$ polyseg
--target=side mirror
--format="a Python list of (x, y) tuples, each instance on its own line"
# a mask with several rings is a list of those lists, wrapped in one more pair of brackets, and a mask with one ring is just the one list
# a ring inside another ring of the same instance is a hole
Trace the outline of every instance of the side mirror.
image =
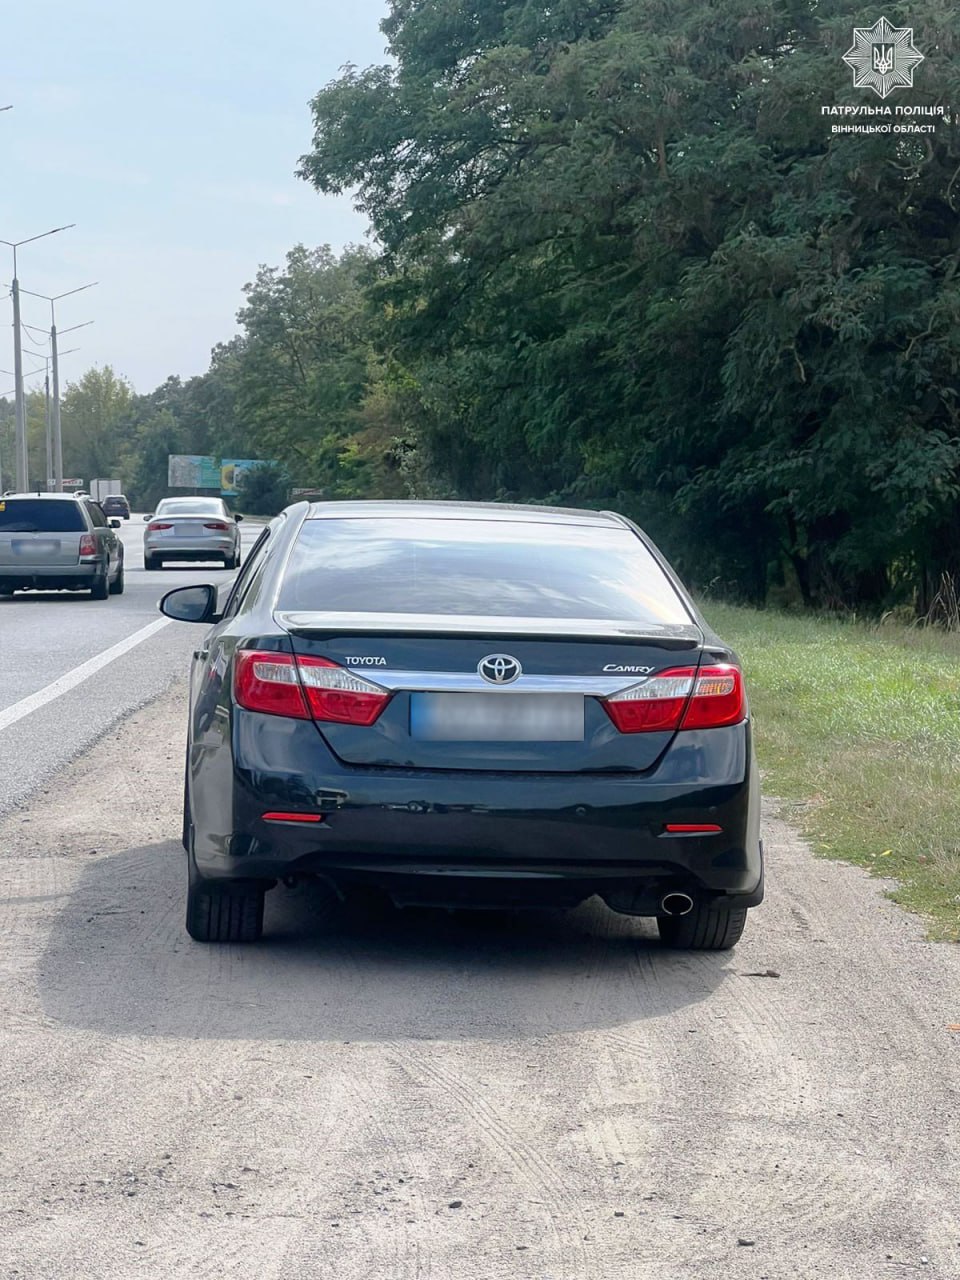
[(158, 607), (163, 614), (175, 620), (200, 623), (209, 623), (219, 621), (221, 615), (217, 612), (218, 594), (216, 586), (208, 584), (177, 588), (166, 593), (159, 602)]
[(236, 522), (240, 522), (243, 520), (243, 516), (241, 514), (237, 513), (233, 516)]
[(144, 515), (143, 518), (144, 522), (148, 522), (153, 518), (152, 515)]
[(110, 519), (109, 524), (111, 528), (117, 529), (122, 527), (122, 522), (118, 519)]

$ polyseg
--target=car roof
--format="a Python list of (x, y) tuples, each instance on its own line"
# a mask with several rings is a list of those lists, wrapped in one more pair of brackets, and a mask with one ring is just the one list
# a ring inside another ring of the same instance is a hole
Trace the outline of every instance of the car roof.
[(4, 500), (13, 499), (17, 499), (67, 501), (76, 501), (77, 497), (72, 493), (57, 493), (45, 492), (28, 491), (24, 492), (8, 492), (2, 495)]
[(623, 527), (627, 522), (615, 512), (518, 504), (429, 500), (312, 502), (306, 519), (362, 518), (459, 519), (600, 526), (605, 527)]

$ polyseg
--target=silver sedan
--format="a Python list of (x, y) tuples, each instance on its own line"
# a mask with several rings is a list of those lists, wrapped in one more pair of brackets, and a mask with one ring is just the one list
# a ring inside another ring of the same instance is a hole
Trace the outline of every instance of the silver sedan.
[(144, 532), (144, 566), (148, 570), (160, 569), (164, 561), (199, 561), (222, 560), (225, 568), (236, 569), (240, 562), (240, 534), (237, 524), (243, 516), (231, 514), (223, 499), (201, 497), (163, 498), (153, 515), (145, 517), (148, 526)]

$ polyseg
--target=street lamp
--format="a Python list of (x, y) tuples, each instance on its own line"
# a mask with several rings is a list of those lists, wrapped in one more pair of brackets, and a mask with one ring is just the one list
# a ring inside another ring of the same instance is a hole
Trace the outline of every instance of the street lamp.
[[(52, 357), (37, 351), (28, 351), (28, 355), (44, 361), (44, 370), (37, 369), (27, 374), (28, 377), (44, 372), (45, 418), (45, 486), (48, 491), (53, 491), (55, 487), (55, 479), (53, 465), (53, 447), (50, 384), (50, 368)], [(73, 348), (65, 351), (60, 351), (59, 356), (75, 353), (80, 348)], [(78, 325), (62, 332), (68, 332), (87, 325)], [(34, 326), (23, 324), (24, 329), (34, 329)], [(44, 330), (35, 330), (48, 336)], [(0, 372), (10, 373), (1, 369)]]
[[(59, 376), (57, 337), (55, 319), (55, 302), (95, 286), (99, 282), (93, 282), (54, 296), (44, 295), (27, 290), (21, 290), (31, 296), (42, 298), (50, 303), (51, 311), (51, 322), (50, 335), (53, 384), (53, 430), (54, 492), (62, 492), (63, 471), (62, 462), (62, 441), (60, 411)], [(66, 333), (93, 323), (92, 321), (62, 331)]]
[(67, 224), (36, 236), (27, 238), (18, 242), (10, 242), (0, 237), (0, 243), (12, 248), (13, 252), (13, 278), (12, 283), (14, 342), (15, 385), (16, 391), (16, 464), (17, 486), (21, 491), (25, 491), (29, 482), (27, 459), (25, 410), (22, 381), (22, 355), (21, 346), (19, 284), (17, 276), (17, 249), (24, 245), (72, 227), (77, 224)]
[[(2, 464), (2, 456), (0, 456), (0, 496), (4, 491)], [(0, 394), (0, 398), (4, 399), (9, 395), (15, 393), (15, 387)], [(43, 371), (38, 369), (36, 370), (28, 371), (25, 376), (27, 378), (37, 375)], [(0, 369), (0, 373), (13, 376), (13, 372), (5, 369)]]

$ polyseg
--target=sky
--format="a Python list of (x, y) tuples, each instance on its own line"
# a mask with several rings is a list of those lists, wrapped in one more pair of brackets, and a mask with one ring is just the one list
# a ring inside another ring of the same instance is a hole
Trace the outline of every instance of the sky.
[[(15, 242), (70, 222), (77, 226), (19, 249), (18, 272), (22, 289), (53, 296), (97, 280), (97, 286), (57, 303), (57, 329), (95, 322), (60, 341), (61, 349), (80, 348), (62, 361), (62, 382), (78, 378), (90, 365), (110, 365), (144, 394), (173, 374), (185, 379), (207, 370), (211, 347), (237, 333), (236, 313), (259, 264), (280, 265), (293, 244), (329, 244), (334, 250), (366, 240), (368, 225), (347, 197), (324, 197), (294, 175), (300, 156), (310, 149), (313, 126), (308, 101), (348, 63), (363, 67), (388, 61), (379, 24), (387, 12), (386, 0), (278, 0), (272, 5), (244, 0), (166, 0), (159, 4), (52, 1), (45, 5), (8, 6), (4, 12), (0, 68), (0, 111), (0, 238)], [(0, 369), (12, 369), (11, 249), (0, 243), (0, 306), (7, 309), (0, 328)], [(23, 295), (23, 321), (48, 328), (49, 304)]]

